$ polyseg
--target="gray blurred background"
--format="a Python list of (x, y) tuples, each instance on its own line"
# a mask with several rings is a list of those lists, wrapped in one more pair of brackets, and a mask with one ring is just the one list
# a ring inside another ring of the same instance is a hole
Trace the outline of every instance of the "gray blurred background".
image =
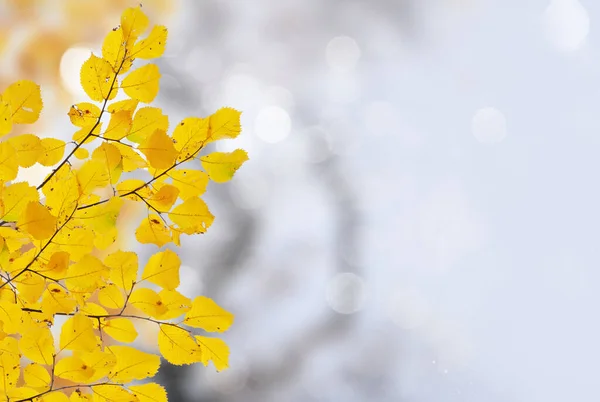
[[(600, 18), (600, 2), (589, 0), (181, 0), (177, 2), (151, 1), (143, 6), (155, 22), (168, 24), (170, 32), (167, 55), (159, 62), (163, 77), (159, 102), (174, 122), (189, 115), (207, 115), (224, 105), (242, 110), (243, 135), (237, 140), (217, 145), (219, 151), (247, 148), (251, 159), (229, 184), (209, 187), (206, 199), (217, 220), (207, 235), (186, 239), (180, 250), (185, 267), (184, 293), (208, 295), (236, 314), (236, 323), (225, 337), (231, 348), (231, 369), (220, 374), (207, 367), (162, 367), (160, 374), (172, 401), (241, 402), (283, 401), (538, 402), (599, 400), (600, 323), (595, 312), (599, 301), (598, 240), (600, 193), (595, 183), (600, 167), (600, 47), (593, 23)], [(116, 13), (93, 30), (80, 26), (80, 41), (63, 45), (58, 61), (62, 81), (41, 77), (77, 98), (77, 68), (99, 42), (127, 2), (111, 1)], [(41, 21), (51, 18), (59, 1), (36, 4)], [(1, 8), (6, 15), (21, 7), (7, 0)], [(28, 71), (25, 61), (14, 71)]]

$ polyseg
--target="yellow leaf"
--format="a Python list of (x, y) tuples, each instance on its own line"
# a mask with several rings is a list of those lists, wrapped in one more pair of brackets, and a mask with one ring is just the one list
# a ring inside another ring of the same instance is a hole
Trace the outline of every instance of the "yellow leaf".
[(82, 165), (77, 172), (76, 175), (79, 186), (79, 193), (83, 195), (90, 195), (96, 188), (103, 187), (109, 184), (110, 180), (110, 175), (105, 164), (97, 160), (89, 160)]
[(29, 202), (39, 200), (39, 195), (37, 190), (33, 186), (29, 186), (27, 182), (18, 182), (6, 187), (3, 192), (4, 210), (4, 215), (1, 220), (8, 221), (17, 221), (25, 210)]
[(111, 371), (108, 376), (111, 381), (125, 383), (135, 380), (140, 380), (154, 376), (157, 372), (160, 365), (160, 357), (154, 354), (146, 353), (129, 346), (111, 346), (106, 348), (116, 356), (116, 364)]
[(51, 214), (47, 208), (36, 201), (32, 201), (27, 204), (24, 212), (21, 216), (17, 223), (18, 230), (23, 230), (30, 234), (35, 240), (45, 240), (54, 234), (56, 230), (56, 225), (57, 219)]
[(74, 155), (76, 158), (81, 160), (86, 159), (89, 157), (89, 152), (87, 149), (81, 148), (77, 148), (74, 153)]
[(2, 381), (0, 381), (0, 391), (6, 392), (14, 388), (16, 385), (20, 375), (20, 358), (18, 349), (17, 340), (11, 337), (5, 337), (0, 343), (0, 372), (2, 375)]
[(122, 156), (123, 160), (123, 169), (125, 172), (129, 172), (145, 168), (147, 167), (147, 163), (134, 148), (122, 144), (114, 144), (119, 150)]
[(145, 313), (151, 317), (157, 318), (165, 314), (168, 310), (167, 306), (163, 302), (158, 294), (153, 290), (146, 288), (137, 288), (131, 295), (129, 299), (129, 304)]
[(198, 233), (205, 233), (207, 229), (211, 226), (214, 220), (214, 216), (210, 212), (205, 202), (199, 198), (189, 198), (170, 212), (169, 217), (175, 224), (179, 225), (180, 229), (187, 234)]
[(104, 264), (110, 268), (110, 272), (109, 276), (111, 281), (120, 288), (128, 292), (132, 289), (137, 277), (138, 265), (138, 258), (136, 253), (132, 252), (127, 252), (119, 250), (107, 256), (104, 261)]
[(112, 67), (108, 61), (92, 54), (82, 65), (80, 75), (81, 86), (89, 97), (95, 101), (102, 101), (106, 99), (112, 99), (116, 96), (118, 89), (116, 85), (113, 89), (114, 73)]
[(157, 94), (159, 89), (159, 82), (161, 75), (158, 67), (154, 64), (148, 64), (129, 73), (127, 77), (122, 81), (121, 87), (129, 97), (133, 98), (145, 103), (149, 103), (153, 101)]
[(87, 292), (91, 292), (98, 288), (99, 286), (109, 274), (109, 269), (97, 258), (88, 254), (83, 256), (81, 260), (70, 266), (69, 266), (65, 280), (65, 284), (70, 291)]
[(3, 100), (0, 95), (0, 136), (4, 136), (12, 131), (12, 113), (10, 105), (7, 101)]
[(190, 310), (192, 305), (192, 301), (187, 297), (175, 290), (170, 290), (164, 289), (160, 291), (159, 296), (162, 303), (167, 309), (167, 312), (157, 317), (162, 320), (172, 319), (180, 316)]
[(153, 195), (147, 186), (146, 188), (146, 182), (142, 180), (138, 179), (128, 179), (121, 182), (116, 186), (117, 194), (119, 197), (123, 197), (131, 200), (138, 201), (139, 197), (132, 192), (135, 192), (145, 198), (149, 198)]
[(0, 142), (0, 181), (9, 181), (14, 180), (17, 176), (19, 166), (17, 157), (17, 153), (13, 146), (7, 141), (3, 142)]
[(151, 256), (142, 273), (142, 280), (146, 280), (159, 286), (165, 289), (172, 290), (176, 289), (180, 283), (179, 270), (181, 263), (178, 255), (174, 252), (170, 250), (160, 251)]
[(241, 131), (240, 120), (241, 112), (229, 107), (225, 107), (218, 110), (214, 114), (210, 116), (208, 139), (207, 143), (223, 139), (232, 139), (237, 137)]
[(123, 159), (119, 149), (115, 145), (108, 143), (104, 143), (97, 148), (96, 148), (92, 154), (92, 159), (99, 161), (104, 164), (109, 176), (109, 182), (113, 184), (117, 183), (123, 170)]
[(137, 402), (135, 398), (124, 388), (120, 385), (104, 384), (96, 385), (92, 387), (93, 395), (93, 402)]
[(140, 7), (133, 7), (125, 10), (121, 16), (121, 27), (123, 34), (123, 39), (127, 42), (134, 41), (145, 32), (149, 24), (148, 17), (143, 12)]
[(10, 401), (23, 401), (27, 400), (28, 401), (40, 393), (36, 390), (28, 387), (15, 387), (7, 390), (6, 395)]
[(70, 400), (68, 396), (61, 391), (55, 391), (49, 393), (42, 396), (40, 402), (69, 402)]
[(161, 247), (165, 244), (171, 241), (171, 234), (169, 228), (161, 221), (159, 215), (151, 214), (142, 221), (135, 233), (137, 239), (140, 243), (145, 244), (151, 243)]
[[(98, 291), (98, 299), (101, 304), (106, 307), (112, 309), (120, 309), (124, 306), (125, 300), (122, 291), (114, 284), (110, 284), (103, 287)], [(111, 277), (113, 272), (111, 268)]]
[(54, 340), (49, 328), (34, 327), (32, 326), (22, 333), (19, 342), (19, 349), (24, 356), (34, 362), (46, 365), (51, 365), (53, 360), (54, 350)]
[(136, 43), (133, 48), (132, 57), (143, 59), (159, 58), (163, 54), (166, 46), (167, 36), (167, 28), (163, 26), (154, 26), (148, 37)]
[(199, 170), (185, 169), (173, 170), (166, 174), (173, 179), (173, 185), (179, 189), (179, 197), (184, 201), (190, 198), (198, 196), (205, 193), (209, 178), (207, 174)]
[(11, 138), (7, 141), (12, 145), (16, 152), (16, 158), (19, 166), (27, 168), (33, 166), (38, 160), (44, 149), (39, 138), (32, 134), (23, 134)]
[(168, 116), (162, 114), (161, 108), (151, 107), (145, 107), (139, 109), (134, 116), (130, 132), (127, 138), (131, 141), (139, 144), (144, 142), (147, 138), (149, 136), (157, 130), (167, 131), (169, 124)]
[(110, 31), (103, 41), (102, 52), (103, 58), (107, 60), (111, 66), (113, 72), (121, 74), (127, 72), (130, 68), (132, 64), (132, 59), (131, 54), (133, 42), (123, 41), (123, 32), (121, 27)]
[(90, 352), (75, 352), (74, 355), (82, 360), (85, 365), (93, 370), (93, 373), (87, 382), (96, 382), (109, 374), (111, 369), (116, 365), (116, 358), (113, 353), (97, 350)]
[(124, 318), (112, 318), (106, 320), (102, 327), (103, 331), (111, 337), (116, 340), (120, 342), (130, 343), (134, 341), (138, 335), (136, 330), (133, 324), (130, 319)]
[(101, 111), (99, 107), (91, 103), (87, 102), (83, 102), (71, 106), (68, 115), (72, 124), (78, 127), (91, 127), (100, 119)]
[(166, 212), (170, 210), (170, 209), (176, 201), (179, 194), (179, 189), (172, 185), (166, 185), (162, 186), (150, 199), (147, 199), (148, 204), (149, 204), (157, 210), (161, 212)]
[(208, 332), (225, 332), (233, 323), (234, 318), (233, 314), (223, 309), (219, 306), (211, 299), (203, 296), (198, 296), (193, 301), (191, 310), (186, 315), (184, 321), (185, 324), (196, 328), (200, 328)]
[(132, 120), (132, 112), (124, 110), (123, 111), (119, 111), (112, 114), (109, 124), (106, 130), (102, 136), (107, 139), (120, 141), (122, 139), (127, 136), (131, 128)]
[(41, 141), (41, 146), (43, 150), (39, 157), (38, 161), (41, 165), (46, 166), (52, 166), (59, 162), (62, 158), (64, 154), (65, 145), (64, 141), (53, 138), (42, 138)]
[(94, 369), (85, 363), (80, 357), (74, 356), (71, 356), (60, 359), (56, 364), (54, 372), (57, 377), (69, 380), (78, 383), (86, 384), (92, 382), (91, 379), (94, 374)]
[(2, 99), (10, 104), (12, 112), (12, 122), (20, 124), (28, 124), (35, 123), (38, 119), (43, 106), (42, 101), (40, 87), (32, 81), (22, 80), (14, 83), (9, 86), (2, 95)]
[(158, 336), (158, 344), (160, 352), (165, 359), (172, 364), (177, 365), (186, 365), (200, 362), (202, 357), (201, 352), (195, 340), (188, 331), (174, 325), (162, 324)]
[(140, 402), (167, 402), (167, 395), (166, 391), (164, 387), (158, 384), (154, 383), (145, 383), (147, 384), (129, 386), (129, 389), (137, 399)]
[(9, 301), (0, 300), (0, 321), (3, 325), (3, 331), (8, 334), (12, 334), (19, 333), (22, 327), (22, 323), (21, 321), (23, 314), (21, 308), (17, 305)]
[(127, 99), (115, 102), (108, 105), (107, 110), (109, 113), (113, 113), (121, 111), (129, 111), (132, 115), (139, 103), (139, 101), (134, 99)]
[(47, 287), (42, 296), (42, 303), (41, 308), (44, 313), (53, 315), (57, 313), (70, 314), (75, 310), (77, 303), (71, 294), (69, 293), (58, 284), (50, 283)]
[(162, 169), (166, 169), (173, 166), (178, 154), (177, 150), (175, 148), (171, 139), (164, 131), (157, 130), (147, 138), (145, 142), (138, 147), (138, 148), (147, 158), (150, 165), (155, 168)]
[(181, 161), (186, 160), (194, 156), (207, 142), (209, 133), (209, 118), (204, 119), (195, 117), (188, 117), (190, 118), (183, 119), (175, 128), (173, 132), (173, 139), (175, 142), (175, 148), (179, 153), (178, 160)]
[(91, 319), (80, 313), (78, 313), (68, 319), (62, 326), (60, 336), (60, 346), (61, 350), (74, 350), (91, 351), (97, 348), (96, 337), (94, 333), (93, 324)]
[(208, 174), (211, 180), (215, 182), (222, 183), (231, 180), (236, 172), (248, 158), (246, 151), (241, 149), (237, 149), (229, 153), (215, 152), (200, 158), (203, 167)]
[(45, 204), (49, 209), (52, 214), (58, 218), (58, 225), (63, 224), (72, 213), (77, 204), (79, 197), (78, 183), (75, 174), (71, 169), (69, 165), (65, 165), (43, 186), (42, 191), (46, 197)]
[(40, 269), (37, 271), (52, 279), (57, 280), (63, 279), (66, 274), (67, 270), (70, 260), (69, 254), (64, 251), (59, 251), (52, 254), (48, 262), (44, 267), (44, 269)]
[(23, 377), (26, 384), (31, 387), (36, 388), (48, 388), (50, 384), (51, 380), (50, 374), (46, 368), (39, 364), (35, 363), (31, 363), (23, 369)]
[(218, 372), (227, 369), (229, 366), (229, 347), (222, 339), (205, 337), (196, 335), (195, 338), (201, 350), (202, 362), (206, 367), (211, 360)]
[(17, 285), (17, 289), (19, 293), (19, 298), (29, 303), (34, 303), (38, 301), (45, 289), (46, 282), (45, 279), (38, 275), (33, 272), (26, 272), (17, 278), (12, 281)]
[(86, 255), (90, 254), (93, 249), (94, 233), (90, 228), (79, 227), (71, 228), (65, 225), (54, 238), (51, 245), (46, 249), (51, 253), (58, 251), (64, 251), (68, 252), (72, 261), (79, 261)]

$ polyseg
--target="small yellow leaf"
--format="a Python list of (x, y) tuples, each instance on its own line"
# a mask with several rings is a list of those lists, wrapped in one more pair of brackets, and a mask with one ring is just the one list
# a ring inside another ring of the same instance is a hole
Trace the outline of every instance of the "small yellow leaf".
[(10, 301), (4, 301), (0, 300), (0, 321), (3, 325), (3, 331), (8, 334), (12, 334), (19, 333), (22, 327), (22, 321), (23, 312), (19, 306), (15, 304)]
[(4, 391), (4, 393), (14, 389), (20, 376), (20, 358), (16, 339), (11, 337), (7, 337), (0, 341), (0, 371), (2, 374), (2, 381), (0, 381), (0, 391)]
[(99, 107), (91, 103), (87, 102), (83, 102), (71, 106), (68, 115), (72, 124), (78, 127), (91, 127), (100, 119), (101, 111)]
[(136, 171), (136, 170), (145, 168), (147, 167), (147, 163), (135, 149), (126, 145), (117, 143), (118, 144), (114, 144), (119, 150), (122, 156), (123, 160), (123, 170), (126, 172)]
[(128, 135), (131, 128), (132, 120), (132, 115), (131, 111), (123, 110), (116, 112), (112, 113), (110, 121), (108, 126), (103, 135), (104, 138), (111, 140), (115, 140), (119, 141), (124, 138)]
[(172, 185), (166, 184), (159, 189), (151, 198), (146, 200), (150, 205), (156, 209), (161, 212), (166, 212), (170, 210), (170, 209), (176, 201), (179, 194), (179, 189)]
[(48, 393), (42, 396), (40, 401), (38, 402), (69, 402), (70, 400), (68, 396), (61, 391), (56, 391)]
[(159, 82), (161, 75), (158, 67), (154, 64), (148, 64), (133, 71), (123, 80), (121, 87), (129, 97), (133, 98), (145, 103), (149, 103), (153, 101), (157, 94), (159, 89)]
[(81, 160), (86, 159), (89, 157), (89, 152), (87, 149), (83, 148), (80, 147), (75, 150), (74, 155), (76, 158)]
[(112, 67), (108, 61), (92, 54), (82, 65), (80, 75), (80, 79), (82, 87), (88, 96), (95, 101), (102, 101), (106, 99), (112, 99), (117, 95), (118, 87), (113, 88), (114, 74)]
[(103, 58), (108, 61), (112, 68), (113, 72), (121, 74), (125, 73), (130, 69), (133, 60), (131, 56), (133, 41), (125, 41), (123, 38), (123, 32), (121, 27), (110, 31), (103, 41), (102, 52)]
[(19, 342), (19, 349), (24, 356), (34, 362), (46, 365), (52, 364), (54, 352), (54, 340), (49, 328), (34, 327), (32, 326), (22, 333)]
[(85, 384), (91, 382), (91, 379), (94, 374), (94, 369), (88, 365), (78, 356), (71, 356), (60, 359), (56, 364), (54, 372), (57, 377), (72, 381), (76, 383), (81, 383)]
[(111, 346), (106, 348), (116, 356), (116, 364), (111, 371), (108, 376), (111, 381), (122, 383), (126, 383), (135, 380), (139, 380), (154, 376), (157, 372), (160, 365), (160, 357), (154, 354), (146, 353), (129, 346)]
[(163, 131), (157, 130), (147, 138), (145, 142), (138, 147), (138, 148), (147, 158), (150, 165), (155, 168), (160, 169), (167, 169), (173, 165), (177, 157), (178, 153), (173, 144), (172, 139)]
[(90, 228), (80, 227), (76, 227), (72, 228), (65, 226), (61, 230), (54, 238), (52, 244), (46, 249), (50, 252), (61, 251), (69, 252), (71, 261), (79, 261), (85, 256), (91, 253), (94, 247), (94, 233)]
[(0, 181), (9, 181), (14, 180), (17, 176), (18, 171), (19, 167), (16, 151), (9, 141), (0, 142)]
[(138, 110), (134, 116), (131, 128), (127, 138), (131, 141), (139, 144), (144, 142), (147, 138), (149, 136), (157, 130), (167, 131), (169, 124), (168, 116), (162, 114), (161, 108), (151, 107), (143, 107)]
[(93, 402), (137, 402), (133, 396), (124, 388), (120, 385), (104, 384), (96, 385), (92, 388), (93, 394)]
[(2, 99), (10, 104), (12, 112), (12, 122), (19, 124), (28, 124), (35, 123), (38, 119), (43, 106), (42, 101), (40, 87), (32, 81), (22, 80), (14, 83), (9, 86), (2, 95)]
[(77, 304), (73, 296), (69, 293), (61, 286), (50, 282), (47, 287), (42, 296), (42, 303), (41, 308), (44, 313), (52, 315), (58, 313), (69, 314), (73, 312)]
[(186, 234), (199, 233), (205, 233), (207, 229), (211, 226), (214, 220), (214, 216), (210, 212), (205, 202), (201, 199), (196, 197), (197, 198), (189, 198), (170, 212), (169, 217), (175, 224), (179, 225), (180, 229)]
[(127, 42), (131, 41), (135, 41), (141, 35), (145, 32), (149, 24), (148, 18), (143, 12), (140, 7), (133, 7), (127, 9), (122, 13), (121, 18), (121, 27), (123, 34), (123, 39)]
[(218, 110), (209, 118), (210, 122), (209, 132), (208, 134), (209, 142), (225, 139), (231, 139), (235, 138), (240, 134), (241, 130), (240, 120), (241, 112), (229, 107), (225, 107)]
[(81, 313), (78, 313), (68, 319), (62, 326), (60, 336), (60, 346), (61, 350), (77, 350), (90, 351), (94, 350), (97, 346), (92, 320)]
[(65, 280), (65, 284), (70, 291), (87, 292), (91, 292), (98, 288), (98, 287), (109, 274), (109, 268), (104, 265), (99, 259), (91, 255), (88, 254), (83, 256), (81, 260), (69, 266)]
[(229, 348), (223, 340), (216, 338), (205, 337), (196, 335), (195, 337), (200, 349), (202, 358), (202, 362), (206, 367), (211, 360), (218, 372), (227, 369), (229, 366), (229, 354), (230, 356)]
[(133, 99), (125, 99), (125, 100), (114, 102), (107, 106), (107, 110), (109, 113), (113, 113), (121, 111), (126, 111), (131, 112), (132, 116), (140, 101)]
[(97, 160), (104, 164), (109, 176), (109, 182), (113, 184), (117, 183), (123, 170), (123, 159), (119, 149), (115, 145), (108, 143), (104, 143), (94, 150), (92, 154), (92, 159)]
[(165, 359), (170, 363), (176, 365), (186, 365), (200, 362), (202, 358), (200, 349), (197, 343), (190, 333), (182, 328), (173, 325), (161, 324), (158, 336), (158, 344), (160, 352)]
[(193, 301), (191, 310), (187, 312), (184, 321), (185, 324), (196, 328), (200, 328), (208, 332), (225, 332), (233, 323), (234, 318), (233, 314), (223, 309), (219, 306), (211, 299), (203, 296), (198, 296)]
[(165, 289), (172, 290), (176, 289), (180, 283), (179, 269), (181, 265), (181, 261), (176, 253), (168, 249), (162, 252), (158, 252), (151, 256), (142, 273), (142, 280), (146, 280), (159, 286)]
[(50, 374), (46, 368), (41, 365), (37, 363), (32, 363), (23, 368), (23, 378), (26, 384), (31, 387), (36, 388), (45, 388), (49, 387), (51, 380)]
[(0, 95), (0, 136), (4, 136), (12, 131), (12, 113), (10, 105), (7, 101), (3, 100)]
[(40, 272), (52, 279), (58, 280), (63, 279), (66, 274), (68, 266), (70, 261), (68, 252), (63, 251), (59, 251), (54, 253), (53, 253), (50, 259), (46, 265), (44, 271), (40, 270)]
[(190, 310), (192, 305), (192, 301), (187, 297), (175, 290), (162, 289), (158, 295), (163, 305), (165, 305), (168, 311), (158, 317), (159, 319), (164, 320), (175, 318), (180, 316)]
[(128, 386), (129, 389), (137, 399), (138, 402), (167, 402), (167, 395), (166, 391), (164, 387), (158, 384), (154, 383), (145, 383), (147, 384)]
[(166, 46), (167, 36), (167, 28), (163, 26), (154, 26), (148, 37), (136, 43), (133, 48), (132, 57), (143, 59), (159, 58), (163, 54)]
[[(120, 309), (124, 306), (125, 300), (122, 292), (117, 285), (113, 284), (108, 285), (103, 287), (98, 291), (98, 299), (101, 304), (106, 307), (112, 309)], [(111, 272), (112, 275), (112, 269)]]
[(33, 166), (38, 160), (44, 149), (39, 138), (35, 135), (31, 134), (23, 134), (10, 138), (8, 141), (16, 151), (16, 158), (19, 166), (27, 168)]
[(23, 214), (17, 223), (18, 230), (23, 230), (30, 234), (35, 240), (45, 240), (54, 234), (56, 230), (56, 224), (57, 220), (56, 217), (51, 214), (47, 208), (36, 201), (30, 201), (27, 205)]
[(15, 283), (19, 294), (19, 298), (29, 303), (36, 303), (39, 299), (44, 291), (46, 286), (46, 280), (33, 272), (28, 271), (18, 277), (20, 278), (13, 279), (13, 283)]
[(38, 201), (39, 197), (38, 191), (32, 186), (25, 182), (17, 182), (5, 188), (2, 195), (4, 204), (4, 215), (1, 219), (5, 221), (17, 221), (24, 212), (29, 202)]
[(62, 158), (64, 154), (65, 146), (64, 141), (52, 138), (42, 138), (41, 141), (41, 146), (43, 150), (39, 157), (38, 161), (41, 165), (46, 166), (52, 166), (59, 162)]
[(119, 250), (107, 256), (104, 261), (104, 264), (110, 268), (110, 272), (109, 276), (111, 281), (120, 288), (128, 292), (132, 289), (137, 277), (138, 265), (138, 258), (136, 253), (132, 252), (127, 252)]
[(203, 167), (208, 174), (211, 180), (218, 183), (222, 183), (231, 180), (236, 172), (248, 158), (246, 151), (241, 149), (237, 149), (230, 153), (214, 152), (205, 156), (200, 158)]
[(97, 160), (89, 160), (82, 165), (77, 171), (76, 175), (79, 187), (79, 193), (83, 195), (90, 195), (96, 188), (103, 187), (109, 184), (110, 180), (110, 175), (108, 170), (106, 164)]
[(179, 189), (179, 197), (184, 201), (190, 198), (199, 196), (205, 192), (209, 179), (208, 175), (206, 173), (199, 170), (185, 169), (173, 170), (166, 174), (173, 179), (173, 185)]
[(153, 195), (150, 190), (146, 185), (145, 181), (138, 179), (127, 179), (117, 184), (116, 188), (118, 197), (123, 197), (131, 200), (138, 201), (139, 197), (132, 192), (134, 192), (145, 198), (149, 198)]
[(151, 214), (142, 221), (135, 233), (137, 239), (140, 243), (145, 244), (151, 243), (161, 247), (165, 244), (171, 241), (171, 234), (169, 228), (161, 221), (159, 215)]
[(103, 331), (111, 337), (116, 340), (120, 342), (131, 343), (136, 339), (138, 334), (133, 324), (130, 319), (124, 318), (112, 318), (106, 320), (102, 327)]
[(173, 139), (175, 142), (175, 148), (179, 153), (178, 160), (181, 161), (186, 160), (194, 156), (208, 141), (209, 129), (209, 118), (204, 119), (195, 117), (188, 117), (190, 118), (183, 119), (175, 128), (173, 132)]
[(145, 313), (151, 317), (157, 318), (165, 314), (168, 310), (167, 306), (163, 302), (158, 294), (154, 290), (146, 288), (137, 288), (131, 295), (129, 299), (129, 304)]

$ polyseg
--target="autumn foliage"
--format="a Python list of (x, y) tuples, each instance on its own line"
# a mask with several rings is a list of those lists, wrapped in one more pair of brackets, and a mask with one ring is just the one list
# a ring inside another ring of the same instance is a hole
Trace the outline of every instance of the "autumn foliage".
[[(140, 8), (128, 8), (122, 15), (120, 25), (105, 37), (101, 55), (91, 55), (81, 68), (80, 82), (89, 100), (73, 105), (67, 114), (75, 128), (71, 142), (30, 134), (10, 135), (13, 125), (36, 123), (43, 105), (39, 86), (30, 81), (19, 81), (6, 88), (0, 99), (0, 190), (0, 402), (41, 401), (167, 401), (165, 389), (155, 382), (143, 382), (157, 373), (163, 357), (168, 363), (178, 365), (212, 362), (217, 371), (228, 367), (229, 348), (220, 338), (205, 336), (204, 332), (224, 332), (233, 322), (233, 315), (206, 297), (189, 298), (178, 292), (180, 259), (175, 251), (161, 248), (170, 243), (179, 246), (181, 236), (204, 233), (215, 219), (201, 198), (210, 180), (221, 183), (230, 180), (238, 168), (248, 159), (245, 151), (203, 153), (207, 144), (240, 135), (239, 111), (224, 107), (207, 118), (187, 117), (169, 131), (169, 119), (160, 108), (149, 106), (159, 91), (160, 67), (150, 62), (139, 66), (139, 61), (161, 57), (166, 47), (167, 29), (162, 26), (149, 27), (149, 21)], [(144, 264), (135, 252), (119, 249), (119, 215), (124, 203), (140, 203), (147, 211), (134, 233), (138, 242), (158, 247)], [(159, 356), (131, 345), (137, 339), (139, 323), (156, 325)], [(37, 187), (25, 182), (14, 182), (20, 169), (38, 164), (54, 168)], [(203, 170), (185, 165), (197, 159)]]

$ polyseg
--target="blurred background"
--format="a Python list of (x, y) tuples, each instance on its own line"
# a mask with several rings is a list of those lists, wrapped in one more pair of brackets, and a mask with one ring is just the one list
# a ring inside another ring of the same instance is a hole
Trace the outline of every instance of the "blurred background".
[[(207, 235), (186, 239), (179, 250), (184, 266), (183, 292), (191, 296), (206, 294), (236, 314), (236, 323), (225, 337), (231, 348), (231, 369), (217, 374), (212, 367), (162, 367), (160, 374), (172, 401), (258, 402), (267, 401), (441, 401), (598, 401), (599, 323), (594, 305), (599, 304), (598, 239), (600, 192), (595, 184), (600, 168), (600, 41), (591, 23), (600, 18), (600, 2), (589, 0), (145, 0), (144, 9), (153, 22), (170, 27), (166, 56), (158, 62), (163, 75), (158, 103), (174, 122), (191, 115), (205, 116), (226, 105), (242, 110), (243, 133), (237, 140), (217, 145), (219, 151), (247, 148), (251, 159), (228, 185), (210, 186), (205, 198), (217, 220)], [(111, 0), (0, 0), (0, 87), (23, 77), (42, 83), (45, 107), (37, 132), (70, 139), (73, 131), (66, 115), (69, 105), (85, 99), (79, 87), (79, 67), (92, 50), (97, 51), (107, 30), (117, 25), (121, 11), (135, 2)], [(23, 170), (21, 178), (37, 183), (47, 172), (34, 168)]]

